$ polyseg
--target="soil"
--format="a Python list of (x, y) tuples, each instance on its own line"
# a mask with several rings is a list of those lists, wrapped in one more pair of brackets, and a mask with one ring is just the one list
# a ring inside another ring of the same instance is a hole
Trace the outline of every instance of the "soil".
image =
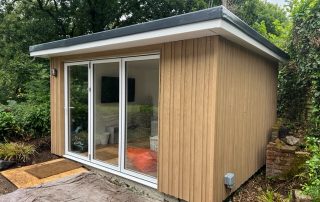
[[(48, 161), (59, 158), (59, 157), (53, 154), (51, 154), (50, 149), (50, 137), (44, 137), (46, 138), (41, 138), (33, 140), (26, 142), (26, 144), (31, 144), (35, 145), (36, 149), (37, 152), (32, 156), (31, 156), (29, 161), (24, 163), (18, 163), (16, 164), (12, 167), (10, 169), (19, 167), (24, 166), (40, 163)], [(9, 181), (2, 175), (0, 173), (0, 195), (6, 194), (14, 191), (18, 188), (17, 187)]]
[(258, 197), (262, 195), (267, 191), (272, 191), (276, 193), (277, 193), (278, 197), (282, 199), (287, 199), (290, 195), (292, 189), (299, 189), (301, 183), (298, 178), (288, 179), (287, 180), (271, 179), (266, 178), (265, 173), (265, 167), (261, 169), (252, 177), (245, 183), (230, 197), (225, 201), (241, 202), (246, 201), (260, 201)]
[(6, 194), (14, 191), (18, 188), (14, 185), (3, 176), (0, 173), (0, 195)]
[(44, 137), (42, 138), (34, 139), (26, 142), (24, 143), (34, 145), (36, 149), (36, 153), (32, 156), (30, 158), (27, 162), (23, 163), (19, 163), (14, 167), (18, 167), (30, 165), (44, 162), (52, 160), (59, 158), (59, 157), (51, 153), (50, 137)]

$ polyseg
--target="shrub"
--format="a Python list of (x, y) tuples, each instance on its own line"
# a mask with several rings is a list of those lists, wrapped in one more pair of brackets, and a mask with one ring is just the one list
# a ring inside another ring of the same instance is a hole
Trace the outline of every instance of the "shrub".
[(306, 182), (303, 186), (303, 190), (304, 192), (312, 197), (314, 201), (320, 201), (320, 143), (320, 139), (315, 137), (307, 137), (307, 148), (311, 154), (310, 159), (306, 162), (307, 170), (307, 178)]
[(50, 108), (48, 103), (39, 104), (23, 103), (18, 103), (10, 101), (7, 106), (2, 105), (0, 109), (0, 142), (7, 141), (13, 141), (21, 138), (26, 139), (31, 139), (45, 136), (49, 134), (50, 130)]
[(285, 198), (278, 193), (272, 190), (266, 190), (266, 191), (262, 193), (262, 194), (258, 196), (258, 200), (261, 202), (287, 202), (291, 201), (291, 195), (289, 194), (288, 198)]
[(0, 111), (0, 141), (2, 141), (14, 138), (15, 136), (16, 138), (20, 131), (20, 130), (18, 126), (16, 124), (14, 117), (11, 112)]
[(32, 145), (28, 145), (21, 143), (3, 143), (5, 144), (0, 144), (0, 158), (6, 160), (10, 161), (23, 162), (27, 162), (30, 158), (30, 156), (35, 154), (36, 151), (34, 146)]
[(17, 105), (13, 108), (13, 113), (15, 117), (16, 122), (19, 127), (23, 129), (22, 133), (23, 133), (24, 138), (35, 138), (42, 137), (49, 134), (50, 128), (50, 109), (49, 104), (44, 103), (44, 104), (35, 105), (31, 104), (24, 104), (26, 103)]

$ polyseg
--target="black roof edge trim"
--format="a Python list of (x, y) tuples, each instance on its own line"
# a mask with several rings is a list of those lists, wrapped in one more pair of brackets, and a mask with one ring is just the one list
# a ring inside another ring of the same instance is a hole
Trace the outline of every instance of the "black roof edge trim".
[(104, 40), (146, 32), (158, 30), (167, 28), (189, 24), (206, 21), (217, 19), (222, 19), (228, 22), (242, 31), (252, 38), (259, 42), (265, 46), (269, 49), (277, 54), (281, 57), (285, 59), (289, 59), (289, 55), (266, 39), (248, 25), (235, 15), (224, 7), (222, 6), (218, 6), (211, 8), (207, 9), (184, 14), (156, 20), (139, 24), (132, 25), (124, 27), (94, 33), (71, 38), (54, 41), (35, 45), (29, 47), (29, 51), (33, 52), (52, 49), (57, 48), (61, 48), (81, 44), (99, 41)]

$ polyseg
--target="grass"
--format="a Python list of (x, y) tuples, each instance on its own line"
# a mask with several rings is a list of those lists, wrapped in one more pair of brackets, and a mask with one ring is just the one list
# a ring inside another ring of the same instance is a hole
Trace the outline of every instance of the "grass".
[(36, 153), (36, 149), (34, 145), (29, 145), (22, 143), (4, 143), (0, 144), (0, 159), (3, 159), (9, 161), (23, 162), (27, 162), (30, 158), (30, 157)]

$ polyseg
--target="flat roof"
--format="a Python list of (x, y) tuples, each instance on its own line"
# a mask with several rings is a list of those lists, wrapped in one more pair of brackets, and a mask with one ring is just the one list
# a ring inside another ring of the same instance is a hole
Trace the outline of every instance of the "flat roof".
[(174, 41), (213, 35), (220, 35), (234, 42), (256, 51), (261, 54), (268, 56), (273, 59), (280, 61), (286, 61), (289, 57), (286, 53), (269, 41), (231, 12), (222, 6), (212, 8), (170, 17), (143, 23), (85, 35), (41, 44), (34, 45), (29, 47), (30, 54), (31, 56), (48, 58), (58, 56), (85, 53), (124, 48)]

